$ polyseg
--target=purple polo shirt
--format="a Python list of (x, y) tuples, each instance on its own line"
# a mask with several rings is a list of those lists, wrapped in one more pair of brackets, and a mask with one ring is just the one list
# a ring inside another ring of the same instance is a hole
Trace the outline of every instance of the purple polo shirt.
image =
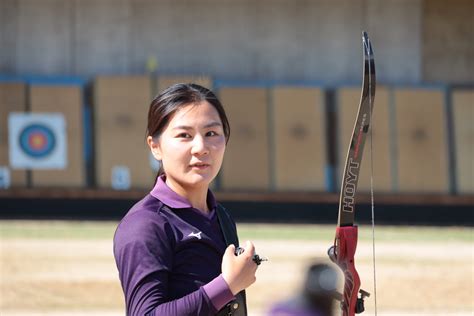
[(160, 177), (152, 191), (132, 207), (119, 224), (114, 237), (114, 254), (125, 298), (127, 315), (214, 315), (227, 303), (235, 298), (221, 274), (221, 264), (226, 245), (219, 224), (216, 212), (217, 203), (211, 191), (208, 192), (207, 202), (211, 212), (207, 215), (192, 207), (188, 200), (171, 190), (165, 183), (164, 179)]

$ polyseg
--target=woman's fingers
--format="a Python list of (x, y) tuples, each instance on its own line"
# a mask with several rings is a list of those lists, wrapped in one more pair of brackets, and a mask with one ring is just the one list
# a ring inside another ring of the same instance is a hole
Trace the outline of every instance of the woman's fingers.
[(257, 265), (253, 259), (255, 252), (255, 247), (252, 242), (246, 240), (245, 248), (238, 248), (236, 249), (234, 245), (229, 245), (226, 249), (223, 257), (222, 266), (222, 274), (233, 294), (237, 293), (246, 288), (255, 282), (256, 278), (255, 274), (257, 269)]
[(247, 257), (253, 257), (253, 256), (255, 253), (255, 247), (253, 243), (251, 241), (247, 240), (246, 243), (245, 252), (243, 252), (247, 254)]
[(224, 255), (234, 254), (236, 250), (235, 247), (235, 245), (231, 244), (226, 248)]

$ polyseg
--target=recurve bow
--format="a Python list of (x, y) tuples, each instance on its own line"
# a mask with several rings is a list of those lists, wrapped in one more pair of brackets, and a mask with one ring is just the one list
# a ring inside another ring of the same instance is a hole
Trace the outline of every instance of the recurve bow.
[(371, 295), (367, 292), (360, 289), (360, 279), (355, 266), (354, 258), (356, 250), (358, 233), (358, 227), (354, 224), (355, 204), (355, 197), (365, 141), (371, 125), (372, 114), (376, 83), (374, 59), (371, 43), (366, 32), (362, 35), (364, 57), (362, 90), (359, 108), (352, 135), (345, 163), (341, 187), (338, 216), (338, 220), (334, 244), (328, 251), (330, 258), (334, 262), (340, 267), (344, 274), (344, 291), (341, 306), (343, 316), (352, 316), (356, 313), (360, 313), (364, 311), (364, 298)]

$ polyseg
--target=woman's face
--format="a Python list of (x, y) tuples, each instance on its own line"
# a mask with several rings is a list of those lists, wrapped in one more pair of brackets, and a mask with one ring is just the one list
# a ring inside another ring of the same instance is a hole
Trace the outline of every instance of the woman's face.
[(217, 111), (210, 103), (204, 101), (200, 103), (188, 105), (183, 107), (175, 112), (166, 128), (158, 139), (153, 140), (149, 138), (149, 144), (156, 159), (161, 160), (167, 178), (166, 182), (173, 187), (177, 188), (190, 189), (203, 186), (207, 187), (217, 174), (221, 167), (226, 145), (226, 141), (221, 120)]

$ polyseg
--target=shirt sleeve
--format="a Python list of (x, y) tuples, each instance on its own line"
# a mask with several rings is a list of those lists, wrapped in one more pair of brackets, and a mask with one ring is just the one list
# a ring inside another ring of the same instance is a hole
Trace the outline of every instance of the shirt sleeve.
[(124, 219), (119, 225), (114, 237), (114, 254), (124, 294), (127, 314), (131, 316), (141, 315), (213, 315), (229, 301), (234, 297), (222, 277), (218, 277), (197, 290), (179, 299), (170, 300), (168, 296), (168, 275), (173, 265), (173, 231), (168, 222), (161, 217), (157, 220), (158, 214), (144, 211), (132, 214)]

